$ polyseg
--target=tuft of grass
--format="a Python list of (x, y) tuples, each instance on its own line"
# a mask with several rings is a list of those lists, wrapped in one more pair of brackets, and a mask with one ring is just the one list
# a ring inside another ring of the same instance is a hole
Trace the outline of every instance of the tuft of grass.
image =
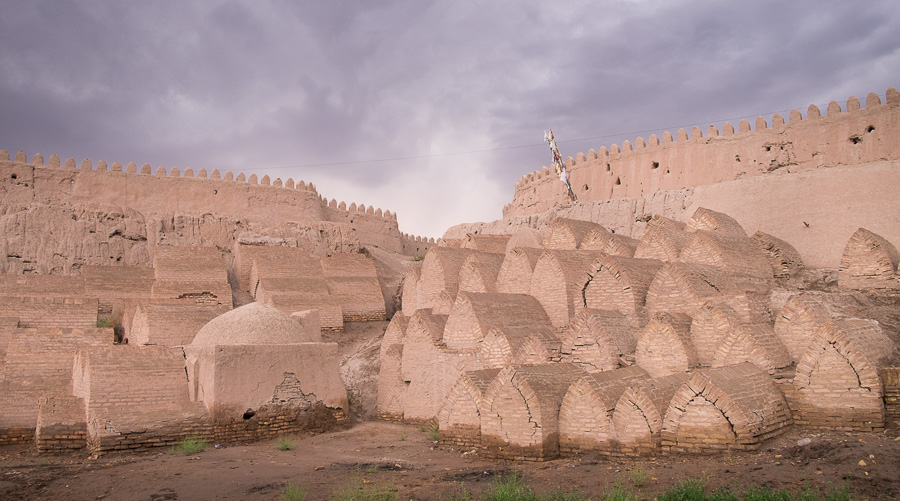
[(420, 427), (420, 431), (426, 432), (430, 440), (434, 442), (438, 442), (440, 438), (440, 433), (438, 427), (434, 425), (427, 426), (422, 424)]
[(305, 501), (307, 497), (305, 490), (300, 485), (296, 484), (288, 484), (282, 491), (279, 497), (279, 501)]
[(536, 501), (537, 497), (533, 489), (525, 483), (520, 473), (515, 470), (512, 474), (505, 477), (500, 476), (495, 479), (494, 485), (487, 494), (486, 501)]
[(792, 490), (786, 488), (774, 489), (763, 486), (756, 486), (741, 490), (734, 488), (722, 487), (708, 494), (705, 493), (706, 481), (702, 479), (687, 479), (656, 497), (660, 501), (691, 501), (695, 500), (710, 501), (818, 501), (822, 500), (833, 501), (851, 501), (851, 496), (849, 490), (846, 486), (839, 488), (831, 487), (825, 494), (817, 488), (812, 488), (807, 484), (804, 489)]
[(641, 487), (646, 484), (650, 477), (650, 472), (639, 465), (631, 470), (631, 476), (632, 484), (636, 487)]
[(396, 488), (392, 485), (386, 485), (370, 484), (364, 483), (362, 479), (359, 475), (355, 475), (348, 483), (345, 487), (332, 493), (329, 497), (329, 501), (399, 501), (399, 494)]
[(99, 319), (96, 323), (95, 321), (94, 327), (99, 328), (115, 328), (117, 325), (116, 319), (106, 318), (103, 319)]
[(183, 439), (179, 444), (172, 447), (167, 451), (171, 455), (179, 454), (188, 455), (196, 454), (204, 451), (208, 444), (207, 440), (201, 437), (191, 436)]
[(414, 262), (422, 261), (425, 259), (425, 255), (416, 255), (413, 259)]
[[(479, 497), (479, 501), (589, 501), (586, 497), (576, 490), (566, 492), (560, 489), (544, 494), (537, 494), (534, 489), (525, 483), (519, 472), (515, 471), (505, 477), (500, 476), (494, 479), (494, 484), (489, 491)], [(456, 501), (472, 501), (472, 495), (463, 489), (458, 497), (450, 498)]]
[(625, 490), (622, 485), (617, 483), (613, 488), (605, 492), (600, 499), (603, 501), (632, 501), (637, 499), (633, 494)]
[(290, 439), (283, 437), (279, 437), (277, 443), (277, 449), (281, 451), (288, 451), (294, 448), (294, 441)]
[(366, 468), (366, 473), (371, 473), (369, 474), (375, 473), (378, 471), (379, 467), (376, 465), (372, 465)]
[(666, 491), (657, 497), (658, 501), (683, 501), (706, 500), (705, 489), (706, 484), (705, 479), (696, 479), (688, 478), (669, 490)]
[(407, 434), (404, 433), (399, 436), (399, 441), (405, 441), (407, 437)]

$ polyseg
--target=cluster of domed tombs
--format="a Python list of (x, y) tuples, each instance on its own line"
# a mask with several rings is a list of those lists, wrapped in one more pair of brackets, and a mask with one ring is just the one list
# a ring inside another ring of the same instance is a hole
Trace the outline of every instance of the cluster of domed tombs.
[[(340, 360), (337, 344), (321, 342), (323, 330), (342, 330), (344, 321), (384, 320), (385, 304), (372, 259), (359, 253), (313, 257), (300, 247), (273, 247), (237, 244), (234, 265), (237, 285), (258, 301), (233, 310), (232, 290), (221, 250), (211, 247), (154, 247), (153, 266), (82, 266), (79, 275), (0, 274), (0, 444), (35, 442), (39, 451), (88, 448), (94, 451), (164, 446), (194, 435), (225, 442), (253, 440), (301, 430), (321, 430), (347, 422), (347, 396), (339, 374)], [(98, 318), (122, 318), (121, 327), (101, 327)]]
[[(511, 236), (469, 234), (466, 239), (430, 249), (420, 267), (409, 270), (402, 289), (403, 310), (393, 318), (383, 339), (377, 410), (380, 419), (437, 423), (443, 443), (480, 448), (490, 456), (543, 460), (578, 450), (627, 455), (656, 451), (703, 451), (729, 448), (752, 449), (792, 424), (841, 429), (873, 430), (898, 417), (894, 342), (875, 319), (855, 318), (842, 305), (848, 292), (798, 292), (772, 295), (777, 279), (794, 276), (804, 267), (798, 253), (786, 242), (761, 232), (749, 237), (735, 220), (721, 213), (699, 208), (687, 224), (660, 217), (652, 218), (640, 240), (623, 237), (591, 222), (559, 219), (541, 234), (526, 228)], [(861, 228), (848, 241), (838, 275), (839, 287), (885, 296), (899, 290), (897, 249), (881, 237)]]
[[(93, 452), (172, 445), (190, 436), (225, 442), (250, 441), (302, 430), (324, 430), (347, 421), (347, 397), (339, 372), (340, 360), (337, 344), (321, 342), (320, 322), (316, 311), (305, 311), (290, 315), (256, 301), (211, 319), (185, 346), (139, 345), (112, 345), (110, 329), (59, 329), (46, 333), (54, 338), (51, 351), (44, 351), (36, 364), (25, 359), (20, 344), (27, 343), (26, 336), (37, 329), (17, 329), (10, 340), (12, 357), (6, 357), (3, 403), (20, 405), (5, 407), (3, 437), (6, 443), (34, 440), (39, 451), (89, 448)], [(39, 400), (36, 429), (34, 423), (32, 400)], [(31, 340), (36, 353), (42, 339)], [(6, 423), (20, 423), (18, 429)]]

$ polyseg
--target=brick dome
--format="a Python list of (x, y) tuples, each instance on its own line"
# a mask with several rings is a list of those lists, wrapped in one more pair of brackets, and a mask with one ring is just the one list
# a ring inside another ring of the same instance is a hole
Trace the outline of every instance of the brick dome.
[(256, 302), (234, 309), (215, 318), (202, 327), (193, 340), (192, 346), (207, 345), (257, 345), (266, 344), (273, 345), (290, 344), (319, 341), (311, 338), (304, 332), (300, 323), (273, 307)]

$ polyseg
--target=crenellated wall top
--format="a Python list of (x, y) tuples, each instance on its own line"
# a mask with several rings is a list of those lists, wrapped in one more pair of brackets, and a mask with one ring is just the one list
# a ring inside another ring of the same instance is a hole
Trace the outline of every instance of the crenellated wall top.
[[(291, 178), (284, 180), (277, 178), (272, 180), (269, 175), (263, 175), (261, 179), (255, 174), (246, 175), (241, 172), (226, 171), (222, 173), (218, 168), (208, 172), (204, 167), (195, 172), (191, 167), (181, 169), (177, 167), (166, 168), (161, 166), (154, 170), (150, 164), (145, 163), (139, 167), (134, 161), (124, 166), (117, 161), (110, 166), (106, 161), (100, 160), (95, 167), (91, 159), (85, 159), (78, 163), (70, 156), (63, 163), (58, 155), (51, 155), (46, 163), (43, 155), (37, 152), (30, 163), (36, 168), (57, 168), (96, 173), (112, 173), (173, 179), (188, 179), (200, 181), (242, 184), (253, 186), (267, 187), (273, 189), (301, 191), (315, 194), (325, 208), (349, 214), (361, 214), (396, 222), (398, 217), (394, 212), (362, 204), (339, 202), (333, 199), (329, 201), (319, 194), (315, 185), (301, 180), (296, 181)], [(9, 151), (0, 148), (0, 162), (11, 162), (17, 164), (29, 164), (27, 156), (24, 151), (18, 151), (11, 161)]]
[[(626, 140), (620, 145), (601, 146), (597, 151), (591, 149), (586, 153), (578, 152), (574, 158), (568, 157), (565, 162), (568, 167), (576, 167), (610, 158), (625, 159), (629, 156), (643, 154), (661, 147), (675, 147), (697, 143), (703, 139), (718, 138), (738, 138), (742, 136), (757, 134), (763, 131), (812, 123), (822, 119), (858, 114), (867, 113), (884, 105), (900, 105), (900, 93), (894, 86), (886, 90), (884, 103), (878, 94), (871, 92), (865, 98), (866, 107), (862, 108), (859, 99), (853, 96), (849, 97), (843, 109), (837, 101), (831, 101), (826, 107), (824, 116), (818, 105), (810, 104), (806, 111), (806, 119), (798, 109), (791, 110), (786, 121), (781, 114), (775, 113), (769, 122), (762, 116), (758, 116), (753, 123), (746, 119), (740, 119), (737, 129), (729, 122), (724, 122), (721, 132), (714, 124), (708, 127), (705, 135), (700, 127), (694, 126), (689, 134), (684, 128), (678, 129), (674, 135), (666, 130), (660, 139), (656, 134), (651, 134), (647, 140), (639, 136), (633, 142)], [(515, 187), (517, 191), (532, 184), (540, 182), (549, 177), (555, 177), (550, 168), (543, 166), (542, 168), (524, 175), (517, 181)]]

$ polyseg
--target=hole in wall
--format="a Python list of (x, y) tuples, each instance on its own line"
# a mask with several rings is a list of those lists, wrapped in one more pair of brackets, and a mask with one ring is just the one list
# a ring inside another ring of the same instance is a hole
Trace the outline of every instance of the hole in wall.
[(660, 164), (656, 161), (653, 161), (652, 164), (652, 169), (658, 169)]
[(615, 185), (621, 185), (620, 177), (619, 179), (618, 176), (615, 182)]
[(217, 191), (215, 188), (213, 191), (214, 196), (216, 193), (217, 195)]
[(862, 142), (862, 137), (858, 135), (854, 135), (850, 137), (849, 140), (852, 144), (858, 144)]
[(11, 173), (11, 179), (13, 180), (17, 179), (17, 174), (13, 173), (12, 175)]
[(866, 130), (867, 134), (868, 133), (874, 132), (875, 128), (874, 126), (870, 125), (869, 125)]
[(608, 163), (607, 162), (606, 167), (607, 172), (611, 171), (611, 165), (612, 164)]
[(770, 145), (766, 145), (765, 147), (764, 145), (764, 148), (766, 152), (770, 152), (771, 151), (771, 147)]
[(669, 174), (670, 172), (670, 171), (668, 168), (666, 171), (666, 174)]
[(584, 186), (583, 184), (583, 191), (589, 191), (589, 187), (586, 183)]
[(251, 409), (246, 409), (248, 410), (243, 413), (242, 419), (247, 420), (251, 418), (255, 415), (255, 411)]

